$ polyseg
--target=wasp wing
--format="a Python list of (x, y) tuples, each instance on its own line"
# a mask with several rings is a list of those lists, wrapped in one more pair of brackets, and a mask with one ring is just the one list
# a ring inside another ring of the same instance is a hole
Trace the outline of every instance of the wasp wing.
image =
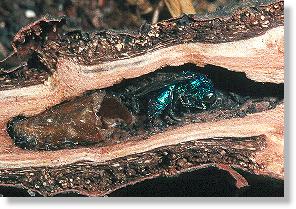
[(187, 74), (178, 72), (170, 73), (172, 72), (169, 73), (157, 73), (155, 79), (154, 78), (152, 82), (149, 82), (149, 86), (143, 88), (143, 87), (140, 88), (136, 90), (132, 93), (134, 95), (132, 96), (140, 97), (145, 95), (151, 92), (157, 91), (162, 89), (168, 86), (175, 84), (181, 83), (194, 78), (198, 75), (194, 73), (192, 74)]

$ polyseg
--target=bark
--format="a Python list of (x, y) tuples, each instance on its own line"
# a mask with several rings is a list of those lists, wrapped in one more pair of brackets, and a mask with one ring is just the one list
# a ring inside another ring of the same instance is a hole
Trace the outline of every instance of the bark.
[[(139, 77), (166, 66), (178, 66), (187, 63), (193, 63), (201, 67), (209, 64), (222, 67), (235, 72), (244, 72), (248, 78), (256, 82), (280, 84), (284, 83), (284, 2), (280, 1), (260, 3), (255, 1), (251, 4), (243, 4), (224, 15), (220, 14), (216, 17), (200, 18), (194, 15), (186, 15), (182, 17), (142, 27), (138, 34), (105, 31), (96, 33), (76, 32), (62, 36), (58, 29), (64, 21), (44, 18), (22, 29), (13, 40), (14, 54), (25, 59), (37, 59), (39, 65), (48, 71), (41, 73), (25, 68), (30, 76), (25, 81), (5, 75), (16, 69), (2, 70), (0, 84), (0, 185), (20, 186), (38, 192), (43, 195), (52, 195), (63, 192), (72, 191), (92, 196), (102, 196), (127, 185), (161, 176), (169, 176), (209, 166), (216, 166), (230, 172), (237, 181), (237, 186), (241, 187), (248, 184), (230, 168), (240, 168), (259, 175), (266, 175), (280, 179), (284, 179), (284, 105), (282, 101), (275, 108), (239, 117), (186, 124), (166, 129), (163, 133), (141, 136), (114, 144), (48, 151), (27, 150), (16, 147), (7, 132), (7, 122), (17, 115), (31, 116), (36, 115), (57, 104), (80, 96), (87, 91), (109, 87), (126, 79)], [(6, 60), (1, 63), (1, 67), (5, 65)]]

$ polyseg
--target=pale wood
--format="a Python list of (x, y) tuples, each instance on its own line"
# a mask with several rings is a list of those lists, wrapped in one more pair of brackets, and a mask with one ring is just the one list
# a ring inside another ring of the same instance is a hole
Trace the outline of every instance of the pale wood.
[(85, 91), (107, 87), (126, 79), (140, 76), (156, 70), (166, 65), (177, 66), (186, 63), (193, 63), (199, 66), (204, 66), (210, 64), (226, 68), (238, 72), (245, 72), (249, 78), (259, 82), (284, 83), (284, 28), (283, 26), (272, 29), (263, 35), (251, 39), (219, 44), (208, 44), (196, 43), (179, 45), (150, 52), (148, 52), (144, 55), (125, 60), (110, 62), (92, 66), (85, 66), (76, 64), (70, 60), (60, 58), (56, 71), (48, 81), (43, 84), (21, 88), (3, 91), (0, 92), (0, 107), (11, 107), (9, 108), (0, 108), (0, 120), (5, 121), (9, 118), (20, 114), (27, 115), (31, 115), (39, 113), (50, 107), (63, 101), (80, 95)]

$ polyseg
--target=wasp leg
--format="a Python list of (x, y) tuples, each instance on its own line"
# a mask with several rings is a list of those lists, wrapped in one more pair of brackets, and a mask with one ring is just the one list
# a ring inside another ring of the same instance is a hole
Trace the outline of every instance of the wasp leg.
[(181, 97), (181, 103), (183, 106), (188, 108), (192, 108), (196, 106), (193, 102), (189, 101), (190, 100), (186, 97)]
[(172, 109), (170, 109), (168, 113), (168, 116), (173, 120), (177, 122), (180, 122), (181, 120), (181, 118), (177, 117), (175, 114), (174, 110)]
[(181, 118), (180, 118), (175, 115), (175, 111), (177, 108), (176, 104), (177, 104), (179, 98), (176, 92), (172, 92), (171, 97), (171, 102), (166, 109), (165, 117), (166, 115), (165, 121), (170, 125), (176, 124), (176, 123), (181, 121)]
[(201, 103), (197, 105), (196, 104), (195, 108), (205, 110), (207, 109), (206, 105), (203, 103)]
[(169, 115), (165, 115), (162, 120), (164, 122), (167, 128), (169, 125), (173, 125), (176, 124), (176, 121), (172, 119)]
[(191, 112), (191, 109), (190, 109), (192, 106), (192, 102), (191, 104), (187, 97), (180, 97), (181, 107), (182, 105), (182, 111), (188, 114), (192, 113)]

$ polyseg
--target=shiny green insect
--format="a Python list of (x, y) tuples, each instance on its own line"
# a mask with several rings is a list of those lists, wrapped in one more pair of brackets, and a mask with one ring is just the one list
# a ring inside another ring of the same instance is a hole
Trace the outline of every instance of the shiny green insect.
[(180, 113), (180, 111), (195, 109), (205, 110), (209, 108), (216, 100), (216, 95), (215, 90), (213, 84), (210, 79), (203, 74), (191, 71), (183, 71), (172, 74), (168, 73), (163, 73), (161, 77), (166, 78), (159, 81), (157, 80), (144, 87), (138, 89), (132, 93), (132, 108), (135, 112), (139, 112), (140, 108), (139, 106), (139, 102), (143, 97), (148, 98), (146, 112), (149, 121), (152, 122), (161, 117), (166, 118), (167, 121), (177, 121), (181, 120), (176, 116), (176, 113)]

